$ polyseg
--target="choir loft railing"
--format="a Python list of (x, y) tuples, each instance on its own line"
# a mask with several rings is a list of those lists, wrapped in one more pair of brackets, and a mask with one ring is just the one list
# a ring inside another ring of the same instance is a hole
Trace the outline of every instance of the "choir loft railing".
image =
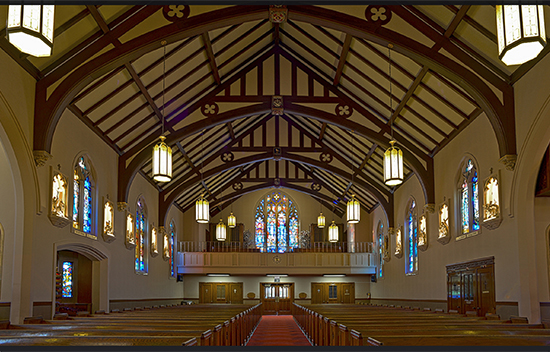
[[(188, 241), (183, 241), (178, 243), (178, 252), (246, 252), (257, 253), (262, 252), (257, 248), (251, 248), (241, 242), (198, 241), (200, 242)], [(373, 242), (344, 243), (314, 242), (306, 248), (291, 248), (284, 253), (306, 253), (310, 252), (319, 253), (373, 253)]]

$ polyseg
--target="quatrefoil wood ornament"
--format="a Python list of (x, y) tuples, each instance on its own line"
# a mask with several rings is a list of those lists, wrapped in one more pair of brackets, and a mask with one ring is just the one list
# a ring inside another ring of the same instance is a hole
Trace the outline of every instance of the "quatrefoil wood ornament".
[(232, 186), (233, 190), (237, 190), (236, 191), (243, 189), (243, 184), (240, 182), (235, 182)]
[(350, 118), (353, 113), (353, 109), (351, 106), (344, 104), (339, 103), (335, 108), (335, 113), (337, 117)]
[(165, 5), (162, 12), (166, 20), (173, 22), (181, 21), (187, 19), (190, 13), (190, 9), (189, 6), (185, 5)]
[(231, 152), (224, 152), (220, 157), (223, 162), (230, 162), (234, 160), (234, 154)]
[(312, 183), (310, 187), (313, 191), (318, 192), (322, 189), (322, 185), (316, 182)]
[(333, 156), (329, 153), (327, 152), (322, 152), (319, 157), (319, 160), (324, 163), (329, 163), (333, 160)]
[(374, 24), (382, 26), (388, 24), (392, 17), (392, 12), (389, 6), (381, 5), (368, 5), (365, 11), (365, 17), (368, 22)]
[(215, 103), (206, 103), (201, 107), (201, 111), (204, 116), (214, 116), (218, 114), (219, 110), (219, 106)]

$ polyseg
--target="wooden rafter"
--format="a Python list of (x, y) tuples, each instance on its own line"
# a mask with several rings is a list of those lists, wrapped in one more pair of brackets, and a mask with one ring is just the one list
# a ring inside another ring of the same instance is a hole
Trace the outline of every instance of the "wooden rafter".
[(212, 75), (214, 79), (218, 85), (222, 82), (221, 81), (212, 47), (212, 44), (210, 40), (208, 32), (203, 32), (201, 36), (203, 43), (209, 62), (212, 74)]
[(343, 43), (342, 50), (335, 74), (334, 78), (333, 85), (336, 86), (339, 84), (340, 78), (345, 65), (352, 38), (352, 36), (348, 33), (345, 38)]

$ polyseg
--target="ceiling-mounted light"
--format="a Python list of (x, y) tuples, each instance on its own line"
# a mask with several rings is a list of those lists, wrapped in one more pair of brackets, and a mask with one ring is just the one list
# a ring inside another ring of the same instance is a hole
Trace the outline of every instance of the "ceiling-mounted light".
[(324, 274), (321, 276), (326, 277), (344, 277), (347, 275), (345, 274)]
[(207, 274), (207, 276), (212, 277), (226, 277), (230, 276), (230, 274), (214, 273), (211, 273)]
[(339, 233), (338, 227), (333, 220), (332, 223), (329, 227), (329, 232), (328, 234), (329, 238), (329, 242), (338, 242)]
[(360, 204), (358, 200), (356, 199), (354, 195), (352, 195), (350, 199), (347, 203), (347, 222), (350, 223), (359, 223), (360, 219)]
[(209, 204), (208, 200), (203, 196), (202, 194), (196, 202), (196, 221), (199, 223), (208, 223), (209, 221)]
[(289, 275), (287, 274), (266, 274), (266, 276), (271, 277), (286, 277)]
[(9, 5), (6, 33), (9, 42), (22, 52), (37, 57), (46, 57), (51, 55), (53, 47), (54, 17), (55, 5)]
[(216, 237), (217, 241), (225, 241), (226, 239), (226, 225), (224, 224), (222, 219), (219, 220), (221, 221), (217, 224), (216, 229)]
[(401, 184), (403, 181), (403, 155), (401, 150), (393, 144), (397, 143), (393, 138), (393, 108), (392, 104), (393, 100), (392, 91), (391, 61), (391, 50), (394, 46), (392, 44), (388, 44), (389, 52), (389, 64), (390, 104), (390, 135), (391, 133), (390, 147), (385, 151), (384, 156), (383, 169), (384, 167), (384, 183), (389, 186), (395, 186)]
[(544, 20), (544, 11), (542, 5), (496, 5), (497, 34), (498, 42), (499, 57), (504, 64), (509, 65), (519, 65), (535, 58), (542, 51), (546, 44), (546, 34)]
[(165, 88), (165, 73), (166, 51), (166, 41), (161, 41), (164, 49), (163, 74), (163, 85), (162, 89), (163, 101), (162, 109), (161, 132), (160, 140), (153, 149), (152, 166), (152, 176), (155, 181), (160, 182), (170, 182), (172, 175), (172, 150), (164, 141), (166, 137), (164, 136), (165, 104), (165, 96), (164, 92)]
[[(196, 204), (196, 221), (199, 223), (208, 223), (210, 216), (209, 203), (207, 199), (205, 198), (204, 194), (200, 194), (202, 195), (197, 199)], [(201, 135), (201, 172), (200, 170), (201, 178), (201, 184), (204, 185), (203, 174), (203, 168), (204, 152), (203, 147), (204, 137), (203, 139), (204, 130)]]

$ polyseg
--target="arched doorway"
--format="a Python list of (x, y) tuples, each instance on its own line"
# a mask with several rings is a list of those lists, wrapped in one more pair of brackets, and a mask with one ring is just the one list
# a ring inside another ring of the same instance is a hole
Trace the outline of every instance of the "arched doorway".
[(77, 311), (88, 311), (92, 313), (98, 310), (109, 311), (108, 279), (108, 257), (106, 250), (101, 244), (94, 242), (92, 244), (78, 243), (57, 243), (53, 246), (55, 251), (53, 297), (52, 312), (68, 313), (75, 316)]

